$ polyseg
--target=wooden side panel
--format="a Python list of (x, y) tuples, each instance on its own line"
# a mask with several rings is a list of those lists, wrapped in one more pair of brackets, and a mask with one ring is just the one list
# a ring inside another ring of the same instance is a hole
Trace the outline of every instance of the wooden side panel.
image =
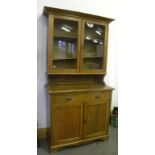
[(109, 108), (108, 107), (108, 102), (106, 101), (103, 102), (96, 103), (92, 104), (94, 103), (86, 103), (84, 107), (84, 116), (83, 133), (83, 137), (85, 138), (89, 138), (97, 136), (101, 136), (102, 135), (107, 134), (107, 128), (108, 114), (107, 116)]
[(48, 75), (51, 71), (51, 67), (53, 64), (51, 63), (54, 63), (50, 60), (52, 60), (52, 55), (53, 41), (53, 26), (54, 20), (53, 15), (49, 15), (48, 20), (48, 53), (47, 57), (48, 63)]
[(82, 133), (82, 124), (83, 108), (82, 104), (59, 104), (57, 105), (53, 105), (53, 117), (54, 115), (53, 122), (53, 132), (52, 143), (53, 145), (62, 144), (70, 142), (73, 142), (78, 140), (81, 139)]

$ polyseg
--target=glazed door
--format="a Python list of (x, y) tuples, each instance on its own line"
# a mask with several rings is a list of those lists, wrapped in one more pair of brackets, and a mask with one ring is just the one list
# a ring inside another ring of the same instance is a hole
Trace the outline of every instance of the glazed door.
[(53, 116), (52, 120), (53, 124), (52, 129), (53, 127), (52, 141), (53, 145), (62, 144), (63, 144), (76, 141), (81, 139), (82, 135), (82, 129), (83, 111), (83, 105), (81, 104), (75, 104), (77, 103), (71, 104), (72, 103), (64, 104), (64, 105), (60, 103), (61, 104), (57, 104), (53, 105)]
[(49, 15), (49, 23), (48, 42), (48, 69), (49, 73), (61, 73), (59, 74), (68, 73), (75, 73), (79, 71), (79, 56), (80, 39), (79, 35), (80, 27), (80, 20), (76, 18), (69, 17), (57, 16)]
[(84, 118), (83, 133), (83, 137), (86, 138), (91, 138), (99, 136), (102, 136), (107, 134), (108, 126), (108, 113), (109, 115), (108, 110), (109, 110), (108, 106), (108, 102), (104, 101), (104, 103), (85, 103), (84, 110)]
[(103, 23), (98, 22), (94, 22), (86, 20), (83, 20), (82, 25), (82, 34), (81, 59), (80, 72), (91, 73), (105, 73), (106, 71), (106, 67), (107, 51), (107, 47), (108, 25)]

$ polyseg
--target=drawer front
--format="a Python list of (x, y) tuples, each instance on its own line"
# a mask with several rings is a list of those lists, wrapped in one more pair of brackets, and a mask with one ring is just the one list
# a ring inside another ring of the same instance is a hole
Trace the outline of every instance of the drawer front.
[(107, 91), (91, 91), (89, 92), (78, 92), (74, 93), (76, 92), (72, 93), (73, 92), (69, 93), (62, 93), (53, 95), (53, 98), (54, 104), (58, 104), (71, 103), (80, 103), (93, 102), (91, 103), (95, 102), (99, 102), (97, 101), (101, 102), (110, 100), (111, 92)]
[(111, 92), (100, 92), (102, 91), (98, 92), (94, 91), (95, 92), (90, 92), (86, 94), (85, 93), (85, 97), (84, 102), (99, 102), (97, 101), (101, 102), (110, 100)]
[(71, 103), (80, 103), (82, 100), (80, 96), (80, 94), (74, 93), (59, 93), (61, 94), (57, 94), (53, 95), (54, 104), (58, 104)]

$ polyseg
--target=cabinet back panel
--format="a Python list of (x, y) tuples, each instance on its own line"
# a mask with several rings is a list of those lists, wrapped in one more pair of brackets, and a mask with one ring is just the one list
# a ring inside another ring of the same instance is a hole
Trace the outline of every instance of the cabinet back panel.
[(52, 75), (48, 77), (49, 83), (50, 84), (79, 84), (84, 83), (82, 84), (93, 83), (103, 83), (103, 77), (105, 76), (101, 75)]

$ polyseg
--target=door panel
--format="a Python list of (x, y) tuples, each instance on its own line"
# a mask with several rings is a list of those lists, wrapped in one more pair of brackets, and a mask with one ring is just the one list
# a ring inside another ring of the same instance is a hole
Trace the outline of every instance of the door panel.
[(77, 104), (71, 105), (73, 104), (67, 104), (63, 105), (59, 104), (60, 105), (54, 105), (53, 108), (53, 139), (52, 137), (53, 144), (61, 144), (69, 142), (73, 142), (81, 138), (82, 134), (82, 124), (83, 108), (82, 104)]
[(51, 20), (51, 22), (49, 22), (49, 28), (51, 29), (51, 33), (49, 33), (49, 37), (50, 39), (48, 44), (51, 45), (48, 50), (49, 52), (50, 59), (48, 60), (49, 65), (49, 69), (51, 73), (61, 73), (59, 74), (68, 73), (73, 73), (78, 72), (79, 64), (79, 50), (80, 42), (79, 38), (80, 24), (80, 20), (77, 18), (68, 17), (60, 16), (50, 16)]
[(103, 102), (105, 103), (96, 103), (94, 104), (90, 103), (86, 103), (84, 107), (84, 122), (83, 131), (83, 135), (85, 138), (89, 138), (98, 136), (102, 136), (107, 133), (108, 114), (108, 102)]
[(95, 22), (87, 20), (83, 20), (82, 29), (83, 36), (82, 37), (82, 43), (81, 62), (80, 70), (81, 72), (96, 73), (102, 73), (106, 71), (106, 67), (105, 65), (106, 59), (107, 45), (106, 47), (107, 41), (107, 25), (103, 23), (99, 22)]

